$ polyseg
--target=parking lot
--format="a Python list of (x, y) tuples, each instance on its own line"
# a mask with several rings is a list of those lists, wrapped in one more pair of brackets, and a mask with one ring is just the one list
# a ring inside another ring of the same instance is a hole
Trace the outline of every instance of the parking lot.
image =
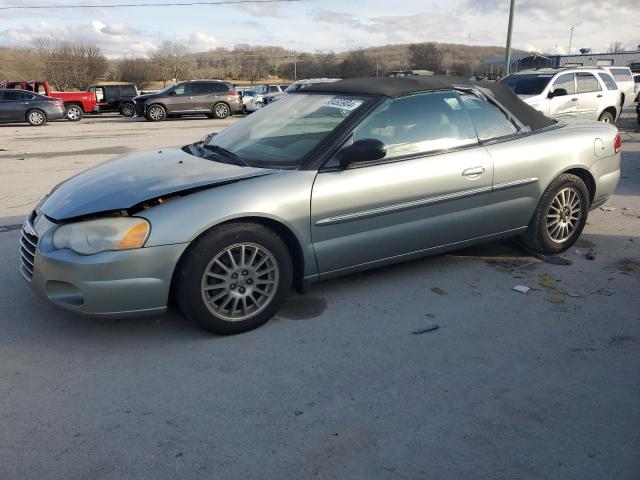
[[(619, 123), (623, 139), (622, 176), (616, 196), (592, 214), (579, 242), (563, 255), (572, 265), (555, 265), (530, 256), (513, 242), (500, 242), (315, 284), (306, 296), (293, 295), (277, 317), (260, 329), (232, 337), (216, 337), (196, 329), (175, 311), (155, 318), (98, 320), (70, 315), (34, 297), (18, 272), (19, 225), (41, 196), (66, 177), (121, 154), (140, 149), (160, 149), (187, 144), (242, 119), (172, 119), (158, 124), (112, 116), (87, 117), (81, 123), (55, 122), (37, 129), (19, 125), (0, 125), (0, 305), (0, 479), (192, 479), (346, 478), (351, 479), (638, 479), (640, 471), (640, 131), (630, 108)], [(421, 334), (411, 333), (435, 323), (440, 329)], [(531, 287), (527, 295), (513, 290), (515, 285)]]

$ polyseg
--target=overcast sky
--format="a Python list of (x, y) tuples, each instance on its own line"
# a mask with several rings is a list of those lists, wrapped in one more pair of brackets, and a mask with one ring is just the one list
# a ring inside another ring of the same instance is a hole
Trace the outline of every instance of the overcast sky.
[[(257, 45), (277, 45), (301, 51), (330, 50), (339, 51), (386, 44), (431, 41), (458, 43), (467, 43), (470, 37), (472, 45), (503, 45), (505, 41), (509, 0), (327, 0), (304, 0), (298, 3), (225, 6), (199, 6), (86, 9), (0, 10), (0, 45), (29, 46), (34, 37), (49, 34), (66, 39), (84, 39), (97, 43), (109, 57), (144, 54), (165, 40), (184, 42), (193, 51), (203, 51), (220, 46), (229, 47), (242, 43)], [(588, 46), (595, 51), (604, 51), (612, 41), (620, 41), (628, 49), (635, 49), (640, 42), (640, 0), (517, 0), (513, 39), (514, 47), (535, 51), (567, 53), (571, 25), (575, 25), (572, 51)], [(0, 5), (113, 4), (122, 0), (0, 0)], [(153, 0), (135, 0), (143, 4)]]

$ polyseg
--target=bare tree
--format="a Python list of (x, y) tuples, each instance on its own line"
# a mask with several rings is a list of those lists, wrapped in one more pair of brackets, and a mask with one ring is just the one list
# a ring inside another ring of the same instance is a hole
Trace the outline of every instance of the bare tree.
[(435, 73), (441, 73), (442, 69), (442, 54), (435, 43), (430, 42), (426, 43), (412, 44), (408, 46), (409, 61), (412, 69), (425, 69), (433, 71)]
[(124, 81), (133, 83), (139, 88), (146, 88), (157, 76), (151, 61), (148, 59), (137, 57), (130, 57), (119, 61), (116, 68), (115, 76), (118, 81)]
[(85, 90), (90, 85), (105, 74), (108, 66), (107, 61), (99, 48), (94, 44), (81, 41), (72, 41), (60, 40), (54, 37), (41, 37), (34, 40), (35, 46), (43, 66), (43, 73), (48, 80), (62, 90), (73, 89)]
[(342, 78), (347, 78), (371, 76), (375, 76), (375, 62), (367, 56), (364, 50), (355, 50), (348, 53), (341, 63), (340, 68)]
[(607, 52), (611, 53), (615, 53), (624, 51), (624, 47), (621, 41), (613, 41), (609, 46), (607, 50)]
[(336, 65), (337, 61), (336, 54), (331, 51), (325, 51), (317, 50), (314, 55), (317, 66), (317, 71), (316, 75), (319, 77), (333, 77), (336, 73)]
[(152, 63), (157, 68), (164, 84), (167, 80), (174, 81), (188, 78), (190, 73), (189, 64), (187, 59), (188, 49), (183, 45), (169, 41), (164, 41), (159, 48), (150, 53)]
[(244, 80), (249, 80), (252, 84), (261, 79), (265, 78), (269, 71), (269, 64), (266, 59), (266, 58), (260, 55), (247, 55), (241, 58), (241, 63), (240, 74)]

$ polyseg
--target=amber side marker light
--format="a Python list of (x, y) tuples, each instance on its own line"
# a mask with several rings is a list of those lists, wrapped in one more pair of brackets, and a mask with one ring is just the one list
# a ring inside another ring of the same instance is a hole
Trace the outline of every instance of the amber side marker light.
[(141, 248), (144, 244), (147, 238), (149, 231), (149, 224), (145, 222), (141, 222), (129, 228), (122, 239), (119, 243), (117, 247), (118, 250)]
[(614, 143), (614, 148), (616, 153), (618, 153), (621, 149), (622, 143), (620, 134), (618, 133), (615, 138)]

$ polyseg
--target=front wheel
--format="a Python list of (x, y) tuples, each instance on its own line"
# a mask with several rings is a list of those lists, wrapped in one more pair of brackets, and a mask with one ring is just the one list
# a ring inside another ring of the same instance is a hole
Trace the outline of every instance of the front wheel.
[(40, 110), (34, 109), (27, 112), (26, 119), (28, 124), (32, 126), (44, 126), (47, 122), (47, 118), (45, 113)]
[(193, 243), (177, 270), (176, 301), (183, 314), (203, 328), (218, 334), (232, 334), (244, 332), (261, 326), (274, 316), (286, 299), (292, 285), (293, 269), (290, 254), (282, 239), (272, 231), (260, 225), (249, 223), (232, 223), (212, 229)]
[(164, 107), (160, 105), (151, 105), (147, 110), (146, 115), (147, 121), (162, 121), (166, 119), (167, 113)]
[(605, 111), (600, 116), (598, 120), (604, 123), (606, 123), (613, 124), (615, 119), (613, 115), (609, 112)]
[(68, 105), (65, 109), (65, 117), (70, 121), (74, 122), (79, 121), (81, 120), (83, 116), (83, 112), (81, 107), (77, 105)]
[(586, 223), (590, 201), (589, 192), (583, 180), (573, 174), (560, 174), (547, 188), (541, 198), (526, 231), (521, 238), (528, 247), (540, 253), (549, 254), (559, 253), (569, 248), (579, 237)]

